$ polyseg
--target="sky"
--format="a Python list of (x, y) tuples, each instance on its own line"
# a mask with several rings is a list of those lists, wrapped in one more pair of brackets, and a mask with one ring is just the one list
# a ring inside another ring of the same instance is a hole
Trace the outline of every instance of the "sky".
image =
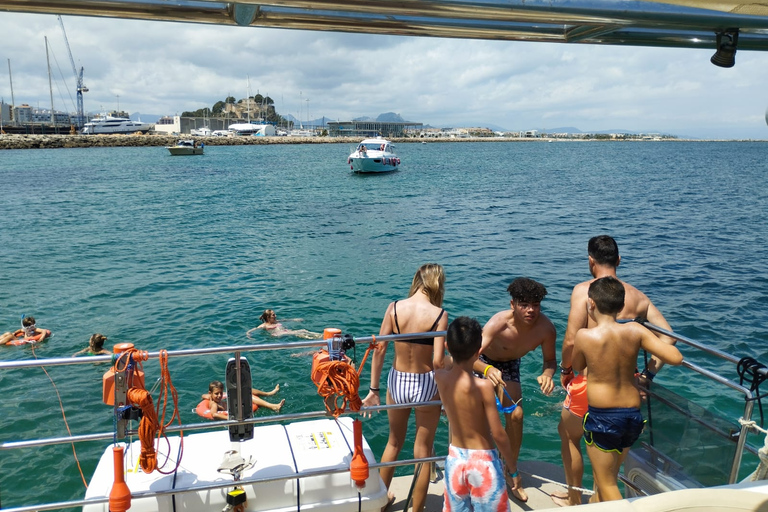
[[(405, 120), (441, 127), (489, 127), (514, 131), (571, 127), (583, 132), (614, 131), (673, 134), (681, 137), (768, 140), (768, 52), (737, 51), (735, 67), (723, 70), (708, 61), (715, 50), (678, 49), (386, 36), (64, 16), (64, 24), (77, 69), (84, 66), (84, 108), (92, 114), (119, 109), (133, 114), (174, 115), (210, 106), (230, 95), (238, 99), (258, 93), (272, 97), (278, 113), (304, 120), (324, 117), (341, 121), (388, 112), (399, 113)], [(51, 104), (44, 37), (49, 37), (54, 109), (75, 112), (75, 78), (57, 16), (0, 12), (0, 32), (3, 36), (0, 69), (0, 98), (11, 103), (10, 63), (15, 103), (48, 109)]]

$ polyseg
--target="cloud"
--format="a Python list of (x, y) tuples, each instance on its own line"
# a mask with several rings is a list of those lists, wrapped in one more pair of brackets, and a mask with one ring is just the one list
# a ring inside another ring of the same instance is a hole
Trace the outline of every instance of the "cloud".
[[(620, 47), (384, 36), (201, 25), (66, 16), (64, 22), (77, 67), (85, 67), (85, 109), (91, 112), (120, 109), (147, 114), (170, 115), (209, 106), (229, 95), (244, 98), (249, 82), (251, 93), (270, 94), (279, 112), (303, 119), (325, 117), (342, 120), (394, 111), (409, 120), (439, 126), (497, 125), (511, 130), (573, 126), (585, 131), (616, 129), (707, 137), (768, 139), (764, 115), (768, 100), (768, 53), (739, 51), (735, 68), (722, 69), (710, 64), (711, 50)], [(0, 30), (4, 35), (4, 57), (11, 60), (15, 101), (48, 108), (50, 102), (43, 36), (48, 35), (54, 58), (55, 108), (73, 111), (74, 79), (56, 16), (3, 13), (0, 17)], [(0, 95), (10, 102), (8, 73), (0, 68)]]

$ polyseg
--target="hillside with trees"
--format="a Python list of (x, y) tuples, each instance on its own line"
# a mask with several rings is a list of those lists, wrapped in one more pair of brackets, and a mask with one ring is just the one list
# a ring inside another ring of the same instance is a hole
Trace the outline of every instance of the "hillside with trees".
[(248, 119), (283, 126), (292, 127), (292, 122), (286, 119), (277, 113), (274, 106), (274, 101), (268, 96), (264, 96), (258, 94), (248, 98), (237, 100), (231, 96), (226, 97), (224, 101), (218, 101), (210, 108), (206, 107), (193, 111), (183, 111), (181, 117), (215, 118), (225, 118), (235, 120), (246, 120)]

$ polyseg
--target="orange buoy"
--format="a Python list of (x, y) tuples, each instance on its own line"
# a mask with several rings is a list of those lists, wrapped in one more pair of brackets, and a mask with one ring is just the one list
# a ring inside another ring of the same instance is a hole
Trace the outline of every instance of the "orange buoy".
[(114, 475), (114, 483), (109, 495), (109, 508), (110, 512), (125, 512), (131, 507), (131, 495), (130, 490), (125, 482), (123, 467), (123, 460), (124, 448), (121, 446), (115, 446), (113, 449)]
[(369, 476), (369, 468), (367, 458), (365, 457), (362, 442), (362, 425), (361, 420), (357, 419), (353, 421), (354, 443), (354, 450), (352, 459), (350, 463), (350, 476), (360, 490), (366, 485), (366, 481)]

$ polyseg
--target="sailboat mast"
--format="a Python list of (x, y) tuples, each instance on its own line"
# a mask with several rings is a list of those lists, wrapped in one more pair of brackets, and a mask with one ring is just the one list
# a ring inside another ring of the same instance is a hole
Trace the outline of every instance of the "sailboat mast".
[(11, 66), (10, 59), (7, 59), (9, 72), (10, 87), (11, 95), (11, 117), (13, 121), (13, 125), (16, 126), (16, 119), (13, 111), (15, 106), (15, 101), (14, 96), (12, 79)]
[(53, 102), (52, 83), (50, 63), (49, 59), (48, 44), (47, 36), (44, 36), (46, 49), (46, 55), (48, 71), (49, 84), (51, 104), (51, 122), (55, 130), (54, 106)]

